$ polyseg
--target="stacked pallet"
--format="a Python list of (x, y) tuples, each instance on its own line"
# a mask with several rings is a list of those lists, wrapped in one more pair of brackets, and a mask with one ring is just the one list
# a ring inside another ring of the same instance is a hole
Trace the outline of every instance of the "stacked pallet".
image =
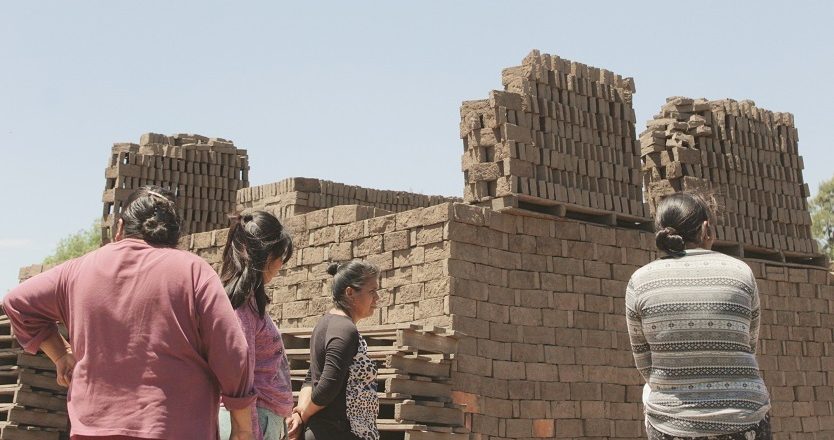
[(400, 212), (422, 207), (427, 207), (447, 202), (460, 201), (460, 198), (427, 195), (398, 191), (372, 189), (317, 179), (295, 177), (268, 184), (240, 189), (237, 193), (237, 209), (242, 210), (251, 208), (269, 211), (279, 218), (288, 218), (293, 216), (342, 205), (361, 205), (379, 208), (391, 212)]
[[(462, 406), (452, 402), (451, 361), (457, 350), (457, 339), (454, 332), (436, 327), (404, 324), (360, 328), (360, 332), (367, 343), (369, 356), (377, 365), (377, 388), (380, 405), (380, 410), (377, 423), (382, 439), (427, 440), (454, 440), (469, 439), (469, 432), (464, 426), (464, 415)], [(309, 368), (311, 327), (283, 330), (286, 353), (290, 362), (294, 393), (296, 398)]]
[(57, 384), (54, 364), (43, 355), (36, 356), (25, 353), (19, 346), (11, 333), (10, 322), (6, 316), (0, 316), (0, 440), (55, 440), (68, 438), (69, 423), (66, 411), (66, 389)]
[(772, 259), (818, 259), (817, 249), (810, 230), (811, 222), (807, 201), (809, 189), (802, 176), (803, 162), (798, 153), (797, 132), (791, 113), (773, 112), (756, 107), (753, 101), (691, 99), (684, 97), (668, 98), (660, 113), (647, 123), (647, 128), (640, 136), (646, 197), (652, 210), (663, 196), (682, 190), (708, 190), (716, 194), (719, 206), (717, 238), (723, 245), (736, 244), (739, 252), (752, 256), (768, 256)]
[(183, 221), (181, 233), (185, 234), (206, 231), (228, 226), (227, 214), (234, 210), (237, 190), (248, 186), (248, 159), (246, 150), (236, 148), (231, 141), (190, 134), (178, 134), (168, 136), (152, 133), (147, 133), (142, 136), (139, 144), (125, 143), (114, 144), (106, 173), (106, 186), (103, 197), (102, 243), (110, 242), (118, 215), (131, 192), (137, 188), (146, 185), (156, 185), (173, 190), (178, 198), (178, 209)]
[(489, 99), (464, 102), (461, 108), (461, 137), (465, 143), (462, 164), (465, 182), (465, 202), (500, 208), (508, 204), (516, 207), (520, 204), (556, 207), (542, 210), (563, 214), (567, 211), (583, 213), (612, 212), (632, 221), (644, 221), (648, 211), (642, 200), (639, 167), (639, 149), (635, 134), (635, 115), (632, 105), (634, 82), (610, 71), (567, 60), (554, 55), (542, 54), (534, 50), (523, 61), (522, 65), (505, 69), (502, 75), (505, 91), (491, 91)]

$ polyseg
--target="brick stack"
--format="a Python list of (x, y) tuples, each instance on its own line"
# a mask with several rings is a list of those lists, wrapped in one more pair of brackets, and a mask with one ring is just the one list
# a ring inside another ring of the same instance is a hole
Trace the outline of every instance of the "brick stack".
[[(383, 438), (411, 440), (469, 440), (468, 430), (464, 426), (464, 416), (461, 405), (452, 402), (451, 361), (457, 349), (457, 339), (453, 332), (441, 328), (403, 324), (404, 325), (360, 326), (360, 332), (368, 344), (369, 357), (377, 364), (377, 390), (380, 403), (380, 410), (377, 423)], [(299, 328), (282, 331), (287, 355), (290, 361), (293, 386), (296, 396), (302, 385), (309, 367), (311, 328)]]
[(286, 218), (340, 205), (360, 205), (374, 207), (393, 212), (400, 212), (412, 209), (431, 206), (447, 202), (461, 201), (458, 197), (430, 196), (400, 191), (378, 190), (317, 179), (296, 177), (282, 180), (278, 182), (241, 189), (237, 194), (237, 210), (250, 209), (266, 210), (279, 218)]
[(229, 225), (226, 215), (234, 210), (237, 190), (248, 186), (248, 159), (246, 150), (236, 148), (231, 141), (190, 134), (179, 134), (168, 136), (152, 133), (142, 134), (140, 144), (122, 143), (114, 144), (106, 173), (106, 186), (103, 197), (102, 243), (110, 241), (117, 216), (130, 193), (138, 187), (151, 184), (169, 188), (177, 194), (179, 212), (183, 220), (183, 234), (212, 230)]
[(823, 268), (747, 259), (756, 276), (762, 303), (760, 341), (757, 356), (758, 362), (771, 395), (771, 421), (775, 439), (833, 439), (834, 433), (834, 276)]
[(66, 404), (66, 389), (57, 385), (54, 364), (43, 355), (35, 356), (27, 354), (18, 345), (12, 334), (10, 322), (5, 315), (0, 315), (0, 395), (3, 399), (0, 408), (0, 440), (56, 440), (68, 438), (69, 425)]
[(461, 108), (461, 136), (464, 141), (463, 167), (465, 183), (464, 200), (494, 207), (527, 205), (528, 210), (540, 206), (563, 206), (569, 211), (585, 213), (614, 212), (631, 221), (644, 220), (648, 212), (642, 200), (639, 167), (639, 150), (635, 134), (635, 114), (632, 106), (633, 80), (602, 69), (533, 51), (524, 60), (521, 66), (504, 69), (502, 76), (505, 91), (493, 91), (486, 100), (464, 102)]
[(641, 400), (642, 380), (634, 367), (624, 316), (624, 294), (627, 281), (635, 269), (653, 259), (653, 234), (639, 230), (603, 226), (578, 221), (546, 219), (456, 205), (448, 226), (451, 253), (447, 268), (452, 282), (449, 288), (449, 311), (453, 318), (453, 329), (461, 333), (453, 378), (456, 402), (466, 404), (467, 426), (484, 439), (575, 438), (590, 439), (643, 439)]
[(640, 136), (646, 197), (653, 211), (658, 200), (668, 194), (683, 190), (711, 190), (716, 193), (720, 205), (717, 238), (725, 244), (738, 243), (749, 254), (765, 254), (769, 251), (778, 258), (814, 257), (818, 250), (810, 230), (811, 221), (806, 199), (809, 195), (808, 185), (804, 183), (802, 174), (803, 162), (798, 153), (797, 132), (792, 114), (773, 112), (759, 108), (751, 101), (693, 99), (673, 96), (667, 100), (660, 113), (647, 123), (647, 128)]
[[(362, 322), (366, 324), (414, 323), (447, 326), (450, 321), (447, 313), (448, 273), (445, 265), (449, 252), (445, 227), (452, 204), (446, 203), (395, 214), (376, 208), (352, 205), (335, 207), (292, 217), (283, 221), (293, 239), (295, 250), (294, 255), (266, 290), (271, 293), (273, 301), (270, 312), (283, 328), (312, 327), (320, 316), (331, 307), (330, 277), (325, 270), (330, 262), (340, 262), (360, 258), (374, 262), (381, 270), (381, 298), (374, 316)], [(179, 247), (197, 253), (218, 269), (227, 231), (220, 230), (183, 237)]]

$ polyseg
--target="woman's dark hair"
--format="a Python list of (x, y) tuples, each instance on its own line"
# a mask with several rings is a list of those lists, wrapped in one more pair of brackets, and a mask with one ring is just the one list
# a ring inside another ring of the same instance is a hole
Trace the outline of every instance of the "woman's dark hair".
[(180, 233), (180, 218), (175, 205), (175, 197), (172, 191), (153, 185), (149, 185), (139, 188), (130, 194), (120, 214), (123, 224), (124, 236), (140, 238), (150, 244), (168, 247), (176, 247)]
[(687, 192), (679, 192), (663, 198), (658, 205), (655, 217), (656, 235), (656, 245), (658, 249), (677, 257), (685, 255), (686, 244), (690, 243), (701, 246), (704, 235), (702, 229), (704, 221), (714, 224), (715, 215), (713, 206), (708, 200), (709, 196), (705, 195)]
[(231, 216), (232, 223), (224, 250), (221, 272), (221, 280), (235, 310), (246, 303), (254, 293), (259, 317), (264, 318), (266, 305), (270, 301), (265, 291), (263, 280), (263, 273), (270, 258), (275, 259), (280, 258), (285, 264), (293, 255), (293, 244), (291, 238), (277, 218), (271, 214), (263, 211), (256, 211), (249, 213)]
[(352, 317), (351, 304), (346, 295), (346, 290), (349, 286), (356, 290), (360, 290), (362, 285), (369, 280), (378, 277), (379, 273), (379, 269), (372, 263), (361, 260), (353, 260), (345, 263), (331, 263), (327, 269), (327, 273), (334, 277), (332, 284), (332, 295), (335, 306), (347, 314)]

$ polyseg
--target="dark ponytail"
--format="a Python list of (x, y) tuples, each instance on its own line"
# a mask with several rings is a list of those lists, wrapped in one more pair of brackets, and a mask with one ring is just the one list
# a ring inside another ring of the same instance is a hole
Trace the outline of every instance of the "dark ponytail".
[(334, 277), (332, 284), (332, 293), (334, 305), (349, 316), (353, 317), (352, 312), (352, 304), (349, 300), (346, 293), (346, 289), (350, 287), (358, 291), (366, 281), (378, 277), (380, 272), (378, 268), (372, 263), (361, 260), (353, 260), (345, 263), (331, 263), (327, 269), (327, 273)]
[(658, 205), (655, 218), (656, 234), (656, 245), (658, 249), (676, 257), (684, 256), (687, 244), (701, 245), (706, 231), (702, 231), (704, 220), (713, 225), (715, 216), (713, 204), (708, 201), (708, 196), (687, 192), (679, 192), (663, 198)]
[(135, 190), (128, 198), (120, 215), (123, 222), (124, 237), (140, 238), (150, 244), (168, 247), (176, 247), (180, 233), (180, 219), (175, 204), (174, 194), (169, 190), (153, 185), (148, 185)]
[(221, 272), (221, 279), (234, 310), (247, 303), (254, 293), (259, 317), (264, 318), (267, 305), (270, 301), (266, 294), (263, 281), (263, 273), (270, 258), (280, 259), (285, 263), (291, 258), (293, 251), (292, 240), (278, 219), (263, 210), (249, 213), (231, 216), (232, 223), (224, 250)]

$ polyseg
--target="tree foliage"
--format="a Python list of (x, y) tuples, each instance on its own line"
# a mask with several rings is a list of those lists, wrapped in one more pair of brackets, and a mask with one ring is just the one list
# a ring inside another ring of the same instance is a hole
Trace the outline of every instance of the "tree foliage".
[(828, 254), (829, 258), (834, 259), (834, 176), (832, 178), (821, 183), (817, 194), (811, 201), (810, 206), (812, 221), (812, 232), (814, 236), (822, 245), (824, 253)]
[(60, 240), (56, 247), (54, 254), (49, 256), (44, 259), (43, 264), (48, 265), (53, 265), (61, 263), (67, 260), (81, 256), (101, 246), (101, 223), (97, 219), (87, 230), (80, 230)]

